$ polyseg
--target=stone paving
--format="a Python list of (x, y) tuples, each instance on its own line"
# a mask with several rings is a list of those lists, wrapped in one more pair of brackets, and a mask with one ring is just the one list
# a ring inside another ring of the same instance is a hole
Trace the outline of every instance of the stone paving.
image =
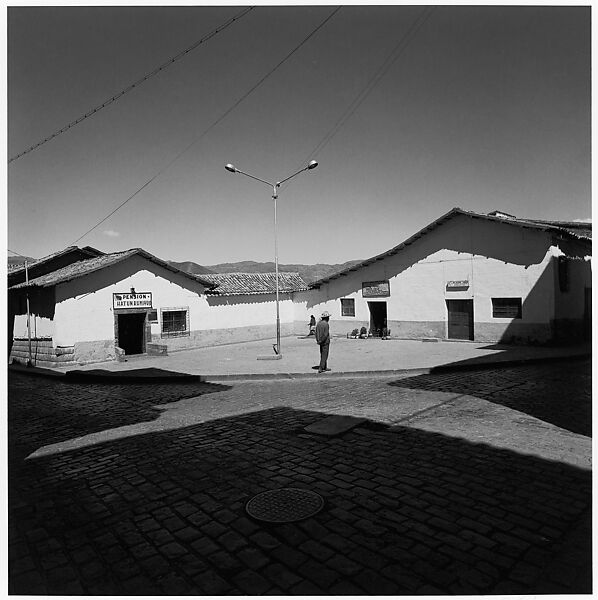
[[(532, 365), (455, 374), (217, 383), (89, 384), (9, 373), (9, 594), (172, 595), (469, 594), (589, 593), (591, 589), (591, 401), (590, 360), (546, 365)], [(323, 511), (301, 522), (275, 525), (250, 519), (244, 505), (259, 492), (283, 487), (305, 488), (320, 493), (326, 502)], [(336, 438), (309, 434), (303, 428), (333, 414), (366, 418), (365, 422)]]

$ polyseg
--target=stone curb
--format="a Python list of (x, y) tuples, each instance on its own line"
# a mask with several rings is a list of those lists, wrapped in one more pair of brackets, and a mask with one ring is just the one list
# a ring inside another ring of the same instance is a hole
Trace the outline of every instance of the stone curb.
[(323, 374), (311, 373), (285, 373), (197, 375), (183, 373), (157, 374), (153, 375), (145, 374), (135, 374), (131, 371), (120, 371), (99, 373), (91, 371), (69, 371), (65, 373), (36, 367), (27, 367), (15, 364), (9, 365), (9, 370), (39, 376), (64, 378), (73, 382), (130, 383), (200, 382), (249, 381), (311, 379), (315, 378), (328, 379), (358, 377), (420, 375), (483, 370), (496, 368), (509, 367), (574, 360), (583, 360), (592, 356), (591, 351), (580, 354), (498, 360), (482, 360), (478, 362), (466, 364), (450, 364), (424, 368), (353, 371), (342, 371)]
[(333, 372), (324, 374), (312, 373), (291, 373), (255, 374), (204, 375), (204, 379), (211, 382), (224, 381), (289, 379), (310, 379), (317, 377), (323, 379), (380, 376), (422, 375), (484, 370), (496, 368), (520, 366), (528, 364), (536, 364), (575, 360), (581, 360), (591, 357), (591, 353), (566, 355), (547, 357), (539, 357), (503, 360), (489, 361), (467, 364), (441, 365), (436, 367), (400, 369)]

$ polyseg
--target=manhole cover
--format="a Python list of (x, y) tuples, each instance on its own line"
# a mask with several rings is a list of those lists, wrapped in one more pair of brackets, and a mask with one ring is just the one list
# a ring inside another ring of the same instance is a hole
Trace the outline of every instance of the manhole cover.
[(323, 498), (317, 493), (307, 490), (295, 488), (284, 488), (276, 490), (265, 491), (253, 497), (246, 505), (246, 511), (252, 517), (259, 520), (274, 523), (282, 523), (298, 521), (312, 516), (320, 511), (324, 504)]

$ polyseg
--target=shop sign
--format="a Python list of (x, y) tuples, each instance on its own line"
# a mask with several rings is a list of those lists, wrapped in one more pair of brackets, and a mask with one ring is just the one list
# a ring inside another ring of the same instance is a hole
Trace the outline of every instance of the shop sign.
[(364, 298), (381, 297), (390, 297), (390, 286), (388, 280), (381, 280), (383, 281), (362, 282), (362, 295)]
[(134, 293), (113, 293), (113, 309), (139, 308), (152, 308), (152, 292), (136, 292)]
[(460, 290), (469, 288), (469, 281), (467, 280), (455, 280), (451, 281), (447, 281), (446, 288), (448, 290), (454, 290), (458, 289)]

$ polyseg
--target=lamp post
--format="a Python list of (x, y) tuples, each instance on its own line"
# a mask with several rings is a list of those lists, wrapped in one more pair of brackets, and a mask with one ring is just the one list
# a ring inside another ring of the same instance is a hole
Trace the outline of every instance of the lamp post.
[(274, 231), (275, 253), (275, 270), (276, 292), (276, 345), (273, 346), (275, 354), (274, 359), (282, 359), (280, 339), (280, 322), (279, 299), (279, 281), (278, 258), (277, 225), (277, 207), (278, 189), (281, 185), (297, 175), (307, 170), (313, 170), (318, 166), (318, 162), (312, 159), (307, 166), (299, 170), (285, 179), (273, 183), (237, 169), (234, 165), (230, 164), (225, 165), (225, 169), (232, 173), (238, 173), (246, 176), (272, 187), (272, 198), (274, 202)]

